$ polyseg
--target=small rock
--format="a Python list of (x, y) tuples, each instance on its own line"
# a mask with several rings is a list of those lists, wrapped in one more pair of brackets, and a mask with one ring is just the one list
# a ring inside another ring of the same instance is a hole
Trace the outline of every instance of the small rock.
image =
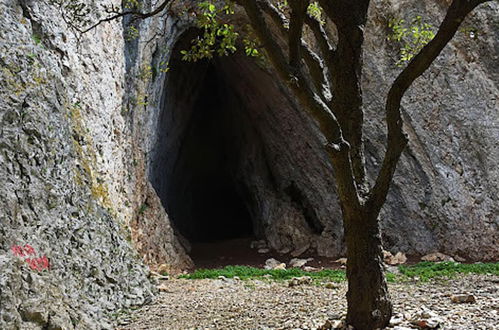
[(267, 243), (263, 240), (259, 240), (257, 241), (252, 241), (250, 244), (250, 248), (255, 249), (263, 249), (267, 248)]
[(299, 285), (310, 284), (312, 281), (311, 277), (307, 276), (304, 276), (300, 277), (295, 277), (291, 279), (288, 283), (288, 286), (291, 287), (297, 286)]
[(325, 284), (324, 287), (330, 289), (334, 289), (338, 288), (338, 285), (337, 284), (332, 282), (329, 282)]
[(280, 269), (282, 270), (286, 269), (286, 264), (279, 261), (273, 258), (269, 258), (271, 259), (267, 259), (265, 263), (264, 269), (271, 270), (276, 270)]
[(164, 275), (166, 276), (170, 270), (172, 268), (169, 265), (165, 264), (160, 264), (162, 265), (158, 266), (157, 271), (159, 274)]
[(304, 271), (309, 272), (315, 272), (320, 270), (321, 269), (309, 266), (304, 266), (303, 269)]
[(332, 329), (332, 322), (330, 320), (326, 320), (322, 325), (317, 328), (317, 330), (328, 330)]
[(330, 329), (343, 329), (345, 326), (345, 321), (341, 320), (336, 320), (332, 322), (332, 328)]
[(411, 318), (410, 323), (422, 329), (434, 329), (440, 327), (443, 323), (443, 319), (439, 318), (437, 314), (431, 311), (424, 309), (424, 310), (418, 313), (414, 316)]
[(438, 320), (434, 319), (426, 319), (422, 320), (416, 321), (411, 321), (412, 324), (422, 329), (435, 329), (440, 327), (440, 323)]
[(131, 323), (132, 322), (131, 319), (121, 319), (123, 320), (118, 320), (118, 325), (127, 325)]
[[(397, 252), (394, 257), (391, 253), (386, 251), (384, 251), (384, 261), (386, 263), (393, 266), (394, 265), (404, 264), (407, 260), (407, 258), (404, 253), (400, 252)], [(385, 252), (387, 252), (387, 254), (385, 254)]]
[(340, 258), (334, 261), (337, 263), (340, 263), (342, 265), (346, 265), (347, 263), (347, 258)]
[(163, 275), (157, 272), (153, 271), (150, 272), (150, 273), (152, 277), (153, 277), (159, 280), (169, 280), (169, 276)]
[(299, 268), (300, 268), (306, 265), (308, 262), (313, 260), (313, 258), (304, 259), (294, 258), (292, 259), (291, 259), (289, 263), (290, 267)]
[(404, 320), (402, 316), (393, 316), (390, 321), (390, 323), (389, 321), (390, 326), (396, 326), (401, 324)]
[(385, 262), (386, 264), (387, 259), (394, 257), (392, 256), (394, 255), (390, 252), (385, 250), (382, 250), (383, 258), (383, 259)]
[(385, 269), (386, 271), (391, 273), (394, 274), (400, 274), (400, 270), (395, 266), (391, 266), (389, 265), (385, 267)]
[(260, 250), (259, 248), (257, 252), (261, 254), (265, 254), (270, 252), (270, 249), (266, 248), (261, 248)]
[(167, 292), (168, 290), (168, 288), (166, 284), (162, 284), (157, 287), (160, 292)]
[(285, 270), (286, 268), (286, 264), (284, 263), (282, 263), (278, 265), (273, 268), (275, 270)]
[(449, 256), (439, 252), (434, 252), (436, 253), (431, 253), (426, 255), (421, 258), (422, 261), (436, 262), (441, 261), (454, 261), (454, 259), (453, 258)]
[(453, 295), (450, 297), (452, 302), (455, 303), (475, 303), (476, 301), (475, 297), (473, 295), (469, 294), (461, 294), (457, 295)]
[(342, 318), (342, 314), (336, 313), (332, 313), (328, 314), (328, 319), (331, 320), (340, 320)]

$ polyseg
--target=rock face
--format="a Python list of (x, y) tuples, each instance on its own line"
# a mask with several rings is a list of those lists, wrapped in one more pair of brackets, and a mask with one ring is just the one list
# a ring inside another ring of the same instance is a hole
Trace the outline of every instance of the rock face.
[[(98, 329), (112, 327), (108, 317), (117, 310), (146, 302), (152, 298), (152, 287), (147, 277), (148, 270), (126, 240), (126, 223), (131, 216), (132, 208), (125, 206), (127, 185), (126, 149), (120, 144), (128, 140), (125, 123), (120, 113), (123, 94), (124, 64), (122, 30), (119, 24), (109, 25), (91, 35), (83, 37), (79, 46), (70, 30), (57, 18), (60, 14), (44, 1), (23, 1), (7, 0), (0, 3), (0, 106), (0, 329)], [(48, 257), (50, 268), (43, 271), (32, 270), (24, 260), (11, 254), (11, 246), (29, 244), (41, 255)]]
[[(410, 140), (399, 165), (386, 205), (383, 210), (383, 238), (388, 248), (410, 254), (440, 251), (453, 256), (459, 256), (475, 260), (498, 260), (499, 246), (495, 243), (499, 238), (498, 168), (499, 154), (497, 143), (499, 132), (497, 110), (499, 106), (499, 67), (494, 64), (498, 59), (499, 38), (497, 7), (496, 3), (482, 6), (470, 15), (464, 23), (461, 30), (423, 77), (417, 80), (403, 101), (404, 117)], [(440, 20), (447, 5), (445, 1), (428, 2), (415, 4), (409, 1), (395, 1), (390, 5), (386, 2), (371, 11), (373, 19), (367, 29), (371, 33), (366, 43), (365, 76), (366, 117), (376, 117), (382, 108), (383, 100), (378, 95), (386, 95), (387, 88), (397, 72), (389, 55), (393, 50), (383, 36), (383, 23), (391, 16), (402, 17), (408, 20), (419, 13), (435, 26)], [(380, 162), (380, 152), (383, 148), (383, 129), (379, 121), (371, 121), (366, 130), (370, 170)]]
[[(120, 22), (105, 23), (78, 40), (48, 1), (4, 0), (0, 4), (0, 145), (0, 328), (109, 328), (108, 313), (149, 300), (153, 291), (137, 252), (150, 267), (173, 273), (194, 266), (188, 255), (190, 241), (251, 235), (266, 240), (270, 248), (297, 256), (309, 249), (327, 257), (344, 254), (341, 214), (335, 197), (333, 173), (322, 146), (321, 134), (269, 68), (241, 54), (192, 64), (181, 60), (179, 50), (187, 48), (194, 32), (189, 10), (197, 1), (178, 1), (168, 15), (155, 17), (139, 24), (140, 37), (129, 41)], [(418, 81), (404, 100), (403, 109), (410, 143), (402, 158), (382, 218), (385, 249), (410, 254), (425, 254), (437, 251), (474, 260), (497, 259), (499, 175), (498, 82), (498, 9), (496, 3), (483, 6), (464, 23), (468, 34), (460, 33), (428, 72)], [(384, 149), (383, 96), (400, 69), (395, 65), (397, 46), (386, 41), (388, 20), (392, 17), (415, 17), (418, 13), (432, 22), (440, 22), (445, 5), (443, 0), (421, 3), (398, 0), (373, 3), (366, 41), (364, 95), (367, 122), (365, 132), (369, 175), (373, 179)], [(29, 244), (50, 260), (50, 270), (35, 271), (10, 251), (11, 246)]]

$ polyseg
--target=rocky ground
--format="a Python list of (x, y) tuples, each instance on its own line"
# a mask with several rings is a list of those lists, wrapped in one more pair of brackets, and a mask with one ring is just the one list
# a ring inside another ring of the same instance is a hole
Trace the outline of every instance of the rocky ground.
[[(162, 292), (153, 304), (121, 316), (119, 329), (298, 329), (319, 329), (340, 327), (345, 315), (346, 305), (346, 283), (307, 283), (291, 286), (289, 281), (253, 280), (248, 281), (222, 278), (214, 280), (196, 280), (174, 279), (161, 281), (160, 288)], [(496, 329), (499, 322), (499, 276), (462, 275), (451, 279), (442, 279), (424, 283), (420, 282), (390, 283), (389, 287), (395, 307), (395, 314), (392, 320), (391, 328), (400, 330), (409, 328), (472, 329)], [(459, 300), (471, 300), (471, 302), (456, 302)]]

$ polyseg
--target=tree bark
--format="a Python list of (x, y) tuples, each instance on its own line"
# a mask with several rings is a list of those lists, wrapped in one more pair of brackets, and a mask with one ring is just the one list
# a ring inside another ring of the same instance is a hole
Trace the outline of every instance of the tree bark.
[(344, 226), (347, 249), (347, 272), (348, 284), (347, 301), (348, 305), (347, 318), (347, 324), (358, 330), (371, 330), (388, 326), (392, 313), (392, 308), (382, 266), (382, 255), (381, 240), (377, 215), (369, 214), (364, 208), (359, 211), (352, 210), (346, 211), (347, 216)]

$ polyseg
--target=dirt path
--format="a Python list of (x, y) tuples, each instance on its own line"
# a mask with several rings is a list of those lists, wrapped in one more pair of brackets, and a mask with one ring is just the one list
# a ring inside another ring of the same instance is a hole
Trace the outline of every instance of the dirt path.
[[(122, 317), (119, 329), (125, 330), (152, 329), (316, 329), (324, 324), (329, 319), (332, 324), (339, 323), (344, 316), (346, 301), (346, 283), (334, 284), (332, 288), (311, 284), (288, 287), (288, 282), (266, 281), (243, 281), (228, 279), (206, 280), (188, 280), (174, 279), (161, 282), (163, 290), (154, 303)], [(394, 329), (407, 329), (412, 319), (422, 321), (436, 322), (442, 329), (499, 329), (499, 276), (468, 275), (449, 280), (441, 280), (428, 283), (402, 283), (390, 284), (390, 290), (395, 307), (396, 314), (392, 319)], [(477, 302), (456, 304), (451, 302), (451, 294), (472, 294)]]

